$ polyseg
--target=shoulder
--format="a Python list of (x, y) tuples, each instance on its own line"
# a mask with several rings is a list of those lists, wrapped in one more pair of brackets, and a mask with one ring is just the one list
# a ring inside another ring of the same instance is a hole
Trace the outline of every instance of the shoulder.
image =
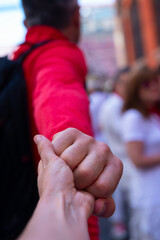
[(43, 66), (41, 65), (44, 64), (43, 67), (46, 63), (52, 65), (56, 66), (57, 65), (62, 67), (60, 68), (64, 68), (68, 70), (73, 70), (79, 74), (81, 76), (86, 75), (87, 71), (87, 68), (84, 56), (82, 52), (79, 48), (79, 47), (72, 43), (68, 41), (60, 40), (56, 40), (54, 41), (49, 43), (42, 47), (37, 54), (36, 59), (37, 65)]
[(144, 118), (140, 112), (138, 110), (134, 109), (130, 109), (126, 111), (125, 111), (123, 115), (124, 120), (133, 120), (133, 121), (137, 120), (137, 121), (141, 120), (141, 122)]
[(111, 113), (117, 112), (121, 112), (122, 107), (123, 103), (123, 101), (120, 97), (115, 94), (111, 94), (111, 96), (109, 96), (103, 104), (101, 108), (103, 112), (109, 113), (113, 114)]
[(109, 97), (108, 99), (111, 106), (115, 106), (116, 107), (117, 106), (118, 107), (123, 105), (123, 100), (120, 96), (115, 93), (112, 93)]
[(63, 56), (64, 57), (69, 59), (73, 59), (75, 61), (81, 60), (85, 61), (84, 58), (83, 52), (81, 50), (76, 44), (69, 42), (71, 41), (61, 40), (54, 40), (45, 45), (42, 51), (44, 55), (47, 54), (59, 57)]
[(139, 111), (138, 111), (134, 109), (130, 109), (125, 112), (123, 116), (123, 137), (125, 141), (143, 141), (145, 138), (146, 130), (146, 126), (145, 122), (146, 120)]

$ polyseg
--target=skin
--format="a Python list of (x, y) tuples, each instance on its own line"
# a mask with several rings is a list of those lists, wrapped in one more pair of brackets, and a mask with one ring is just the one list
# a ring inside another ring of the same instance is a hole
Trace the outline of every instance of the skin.
[(142, 85), (139, 91), (139, 94), (142, 101), (145, 105), (149, 108), (155, 105), (156, 102), (160, 99), (159, 92), (159, 85), (158, 80), (154, 80), (154, 78), (150, 83), (148, 87), (143, 87)]
[[(139, 141), (133, 141), (126, 144), (127, 150), (130, 158), (137, 167), (143, 168), (147, 168), (155, 166), (160, 164), (160, 155), (156, 154), (155, 155), (147, 156), (144, 153), (144, 143)], [(136, 152), (135, 150), (136, 148)]]
[[(131, 141), (133, 142), (128, 142), (126, 145), (128, 153), (130, 158), (137, 167), (139, 167), (146, 168), (155, 166), (160, 164), (160, 155), (158, 154), (147, 156), (145, 155), (144, 150), (144, 143), (140, 141)], [(141, 86), (139, 93), (141, 100), (147, 107), (149, 109), (154, 106), (154, 105), (159, 99), (159, 91), (158, 87), (159, 85), (158, 81), (152, 81), (150, 85), (147, 87)]]
[(96, 199), (94, 209), (94, 214), (98, 216), (107, 217), (111, 216), (115, 209), (115, 205), (113, 200), (111, 196), (116, 188), (122, 174), (123, 167), (122, 163), (118, 158), (113, 155), (107, 145), (104, 143), (96, 141), (95, 139), (83, 133), (76, 129), (72, 128), (69, 128), (55, 135), (52, 143), (55, 153), (65, 161), (72, 170), (74, 175), (74, 179), (75, 185), (78, 190), (84, 190), (93, 195)]
[(116, 84), (115, 87), (115, 92), (118, 93), (124, 100), (125, 96), (126, 90), (129, 79), (129, 77), (130, 73), (122, 73), (119, 77), (119, 79)]
[[(66, 157), (71, 156), (73, 160), (72, 149), (74, 149), (74, 154), (78, 153), (77, 143), (81, 142), (82, 136), (84, 141), (80, 147), (81, 151), (79, 150), (80, 155), (84, 156), (82, 152), (87, 150), (87, 155), (85, 154), (86, 159), (82, 161), (79, 156), (75, 161), (81, 165), (83, 161), (88, 161), (87, 158), (90, 154), (89, 161), (91, 156), (93, 156), (93, 164), (95, 157), (93, 153), (100, 150), (99, 145), (100, 144), (90, 137), (74, 129), (68, 129), (57, 134), (54, 138), (52, 143), (47, 139), (44, 136), (38, 135), (34, 138), (36, 144), (41, 158), (38, 168), (38, 186), (40, 198), (36, 209), (31, 219), (26, 228), (18, 240), (37, 239), (39, 240), (44, 239), (50, 240), (51, 239), (60, 240), (64, 239), (68, 240), (73, 239), (82, 240), (80, 239), (89, 240), (88, 227), (87, 220), (95, 208), (100, 209), (99, 205), (101, 206), (101, 198), (98, 205), (94, 196), (94, 195), (90, 193), (89, 187), (83, 191), (76, 188), (75, 178), (75, 174), (73, 170), (76, 165)], [(118, 171), (114, 169), (112, 164), (108, 162), (109, 170), (114, 171), (118, 174), (117, 179), (119, 179), (122, 171), (122, 165)], [(78, 176), (76, 181), (80, 181), (83, 174), (81, 176), (81, 167), (78, 171)], [(105, 202), (108, 209), (111, 205), (108, 197)], [(113, 211), (113, 209), (111, 209), (106, 212), (106, 206), (103, 215), (107, 215)], [(115, 181), (113, 172), (110, 173), (113, 182)], [(89, 183), (83, 182), (84, 186)], [(65, 162), (62, 158), (62, 154), (65, 159)], [(69, 132), (72, 137), (68, 137)], [(55, 154), (58, 152), (60, 157)], [(98, 157), (102, 158), (101, 153)], [(88, 173), (92, 172), (88, 169)], [(62, 143), (62, 145), (58, 144)]]
[[(42, 136), (36, 136), (35, 139), (41, 158), (38, 169), (38, 184), (40, 199), (36, 209), (28, 225), (18, 240), (24, 240), (31, 239), (40, 240), (45, 239), (49, 240), (54, 238), (56, 240), (67, 240), (74, 239), (81, 240), (79, 239), (89, 240), (88, 230), (87, 225), (87, 219), (91, 214), (93, 210), (94, 200), (93, 196), (85, 192), (77, 191), (74, 185), (74, 178), (73, 173), (66, 163), (62, 159), (55, 155), (52, 145), (49, 140)], [(63, 231), (61, 230), (63, 225)]]

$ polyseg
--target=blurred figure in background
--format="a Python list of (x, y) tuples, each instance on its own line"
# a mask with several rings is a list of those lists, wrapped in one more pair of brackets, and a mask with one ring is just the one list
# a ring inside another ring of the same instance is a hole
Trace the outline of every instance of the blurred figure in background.
[(130, 202), (131, 206), (130, 223), (130, 240), (159, 240), (160, 236), (160, 190), (159, 186), (160, 180), (160, 117), (155, 113), (153, 113), (153, 109), (156, 103), (159, 101), (160, 97), (158, 86), (158, 81), (157, 74), (150, 70), (145, 69), (135, 73), (131, 77), (127, 87), (127, 93), (123, 109), (124, 113), (123, 122), (123, 129), (124, 139), (129, 157), (132, 161), (133, 164), (135, 177), (131, 178), (130, 187)]
[(89, 93), (90, 107), (90, 112), (94, 136), (97, 141), (106, 142), (105, 135), (104, 133), (99, 126), (99, 122), (98, 124), (99, 119), (98, 118), (100, 109), (105, 100), (107, 100), (109, 95), (109, 92), (105, 91), (105, 82), (107, 81), (96, 80), (96, 81), (91, 79), (91, 80), (89, 79), (87, 83), (87, 88)]
[(126, 203), (128, 203), (128, 197), (127, 192), (128, 194), (129, 174), (129, 167), (128, 158), (123, 140), (122, 127), (122, 115), (123, 99), (125, 98), (126, 90), (127, 85), (129, 80), (130, 68), (126, 67), (127, 68), (120, 69), (117, 74), (116, 78), (114, 80), (114, 88), (112, 93), (108, 99), (104, 103), (101, 108), (99, 116), (99, 124), (104, 133), (107, 140), (107, 144), (108, 144), (112, 152), (122, 160), (124, 167), (123, 175), (121, 179), (120, 183), (114, 195), (114, 199), (116, 203), (116, 210), (112, 218), (113, 227), (112, 232), (114, 239), (126, 239), (127, 235), (128, 236), (126, 223), (127, 221)]

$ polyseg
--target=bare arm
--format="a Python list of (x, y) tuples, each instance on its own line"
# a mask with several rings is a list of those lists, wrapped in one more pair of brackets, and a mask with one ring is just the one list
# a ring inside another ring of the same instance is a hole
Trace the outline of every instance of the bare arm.
[(115, 207), (114, 202), (111, 196), (117, 185), (122, 173), (122, 164), (119, 159), (113, 157), (107, 145), (96, 141), (89, 136), (75, 129), (71, 128), (57, 134), (51, 144), (49, 140), (42, 136), (36, 137), (36, 141), (41, 158), (38, 170), (38, 186), (40, 197), (40, 199), (36, 209), (31, 219), (26, 228), (18, 240), (39, 240), (46, 239), (65, 240), (70, 240), (74, 239), (79, 240), (89, 240), (88, 227), (87, 220), (93, 212), (100, 216), (107, 217), (112, 215)]
[(144, 167), (142, 168), (152, 167), (156, 165), (160, 164), (160, 155), (157, 154), (148, 156), (144, 154), (144, 146), (143, 142), (137, 141), (134, 141), (126, 143), (127, 150), (130, 158), (134, 164), (138, 167)]
[(94, 203), (94, 199), (92, 195), (88, 193), (76, 190), (74, 186), (74, 181), (73, 174), (71, 170), (65, 162), (55, 154), (52, 145), (49, 140), (42, 136), (38, 136), (35, 138), (41, 158), (38, 170), (38, 186), (40, 197), (38, 204), (34, 213), (31, 219), (26, 228), (18, 240), (45, 240), (43, 239), (52, 240), (70, 240), (75, 239), (79, 240), (83, 239), (85, 240), (89, 240), (88, 228), (87, 221), (88, 217), (92, 214)]
[[(80, 209), (78, 209), (78, 205), (76, 206), (72, 206), (73, 202), (71, 200), (68, 195), (62, 194), (58, 194), (57, 199), (53, 199), (49, 197), (41, 198), (32, 217), (23, 233), (17, 240), (45, 240), (43, 239), (52, 240), (76, 240), (74, 239), (80, 240), (84, 239), (85, 240), (89, 240), (87, 220), (85, 217), (80, 215)], [(76, 210), (75, 212), (75, 208), (77, 208)]]

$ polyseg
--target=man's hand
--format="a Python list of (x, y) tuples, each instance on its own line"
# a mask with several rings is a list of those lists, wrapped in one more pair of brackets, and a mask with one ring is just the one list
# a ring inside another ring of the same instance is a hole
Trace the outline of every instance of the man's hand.
[(121, 161), (113, 155), (108, 147), (105, 143), (100, 142), (76, 129), (72, 128), (69, 128), (55, 135), (52, 142), (53, 147), (56, 154), (57, 155), (64, 160), (74, 173), (74, 180), (76, 189), (83, 190), (87, 192), (92, 194), (96, 199), (94, 209), (94, 214), (99, 216), (108, 217), (112, 215), (114, 211), (115, 207), (114, 202), (111, 196), (117, 186), (122, 174), (122, 169), (123, 169)]
[(38, 149), (41, 159), (39, 163), (38, 170), (38, 184), (39, 194), (41, 199), (53, 199), (54, 204), (57, 198), (57, 204), (61, 204), (59, 200), (64, 200), (64, 209), (66, 206), (65, 213), (74, 211), (73, 216), (76, 211), (79, 215), (83, 215), (82, 218), (87, 219), (92, 214), (94, 206), (94, 198), (91, 194), (75, 189), (74, 178), (72, 170), (69, 167), (64, 160), (57, 156), (54, 152), (53, 146), (49, 140), (43, 136), (37, 135), (34, 139), (37, 144)]

